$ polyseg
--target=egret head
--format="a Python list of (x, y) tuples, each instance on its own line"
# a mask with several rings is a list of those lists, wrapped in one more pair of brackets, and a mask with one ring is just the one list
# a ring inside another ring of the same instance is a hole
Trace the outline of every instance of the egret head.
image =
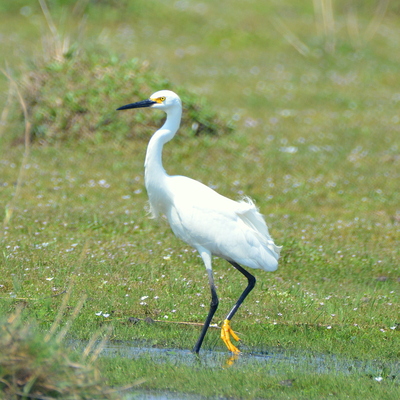
[(176, 107), (181, 107), (181, 101), (178, 95), (171, 91), (167, 90), (160, 90), (151, 95), (149, 99), (126, 105), (119, 108), (116, 110), (122, 110), (136, 108), (140, 108), (149, 107), (163, 110), (167, 112), (169, 110)]

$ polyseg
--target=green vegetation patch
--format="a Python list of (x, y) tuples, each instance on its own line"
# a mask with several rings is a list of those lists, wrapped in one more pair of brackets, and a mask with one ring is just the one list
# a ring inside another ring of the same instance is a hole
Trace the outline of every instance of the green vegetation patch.
[(110, 399), (115, 398), (114, 393), (102, 385), (99, 370), (92, 364), (88, 363), (85, 357), (66, 349), (57, 336), (39, 334), (32, 323), (23, 322), (18, 312), (0, 320), (0, 390), (2, 399), (33, 398), (48, 399), (65, 398), (74, 399)]
[(181, 95), (184, 105), (184, 110), (180, 135), (195, 135), (204, 133), (213, 135), (230, 132), (233, 128), (232, 124), (223, 120), (202, 100), (182, 88), (177, 89), (173, 84), (150, 68), (148, 62), (136, 59), (124, 60), (119, 57), (97, 51), (93, 53), (83, 51), (75, 52), (72, 48), (58, 59), (53, 59), (45, 63), (34, 66), (23, 78), (23, 93), (31, 118), (33, 139), (48, 143), (71, 141), (90, 139), (97, 141), (111, 139), (121, 141), (131, 137), (148, 139), (148, 134), (158, 128), (164, 118), (164, 113), (134, 112), (127, 118), (115, 118), (115, 109), (125, 104), (147, 98), (154, 92), (162, 88), (175, 90)]

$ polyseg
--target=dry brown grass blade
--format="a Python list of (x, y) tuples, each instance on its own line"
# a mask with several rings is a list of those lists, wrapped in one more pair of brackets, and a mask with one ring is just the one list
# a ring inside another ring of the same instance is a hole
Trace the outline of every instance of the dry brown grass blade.
[(20, 397), (22, 399), (31, 399), (48, 400), (56, 400), (56, 398), (47, 396), (40, 395), (28, 394), (20, 392), (14, 392), (15, 395)]
[(89, 238), (87, 238), (83, 246), (82, 250), (76, 263), (76, 265), (72, 273), (76, 275), (79, 272), (81, 264), (87, 253), (87, 252), (89, 245), (90, 240), (90, 236), (89, 234)]
[(314, 14), (314, 18), (316, 29), (317, 35), (322, 35), (324, 30), (323, 31), (322, 19), (321, 0), (313, 0)]
[(106, 342), (109, 338), (109, 336), (112, 330), (112, 326), (108, 326), (105, 331), (105, 335), (102, 339), (98, 346), (96, 348), (92, 355), (92, 356), (89, 361), (90, 363), (94, 363), (97, 359), (104, 347)]
[(116, 388), (110, 389), (103, 392), (106, 394), (120, 393), (120, 392), (132, 389), (137, 386), (147, 381), (147, 379), (145, 378), (142, 378), (135, 380), (133, 383), (123, 386)]
[(102, 332), (100, 330), (93, 334), (83, 352), (83, 357), (87, 357), (93, 349), (98, 338), (101, 336)]
[(47, 6), (47, 4), (45, 0), (39, 0), (40, 5), (43, 13), (44, 15), (49, 28), (54, 37), (58, 37), (58, 32), (53, 20), (51, 16), (51, 14)]
[(26, 169), (25, 167), (29, 158), (30, 148), (30, 142), (31, 124), (29, 118), (27, 106), (25, 101), (19, 89), (17, 84), (13, 78), (12, 78), (11, 74), (4, 70), (2, 70), (3, 74), (6, 76), (10, 83), (14, 88), (17, 94), (23, 112), (25, 124), (24, 139), (24, 152), (21, 164), (18, 175), (17, 182), (14, 194), (10, 202), (7, 204), (5, 212), (5, 217), (3, 221), (3, 226), (7, 226), (12, 216), (15, 206), (17, 200), (20, 192)]
[(53, 20), (50, 12), (48, 8), (45, 0), (39, 0), (40, 5), (48, 26), (51, 33), (51, 40), (43, 36), (43, 45), (46, 51), (45, 52), (46, 55), (50, 55), (50, 57), (60, 62), (64, 60), (64, 55), (67, 53), (70, 46), (70, 40), (68, 36), (61, 37), (55, 24)]
[[(154, 320), (154, 322), (157, 322), (169, 324), (175, 324), (186, 325), (197, 326), (201, 327), (205, 324), (201, 323), (192, 322), (176, 321), (157, 320)], [(209, 328), (221, 329), (218, 325), (214, 324), (210, 324), (212, 325), (209, 325)]]
[(8, 317), (7, 322), (9, 324), (12, 326), (14, 322), (17, 323), (22, 312), (23, 307), (22, 306), (18, 306), (13, 314), (12, 314)]
[[(69, 301), (75, 281), (74, 280), (74, 275), (72, 275), (71, 282), (67, 290), (57, 294), (57, 296), (64, 293), (67, 295), (63, 299), (61, 306), (59, 308), (56, 318), (53, 323), (49, 331), (45, 337), (45, 341), (49, 341), (52, 336), (56, 330), (59, 326), (65, 310)], [(89, 240), (87, 240), (84, 245), (80, 255), (78, 259), (77, 264), (79, 265), (85, 256), (87, 251)], [(75, 267), (75, 274), (76, 270), (80, 267)]]
[(68, 292), (65, 290), (62, 291), (49, 296), (45, 296), (37, 298), (19, 297), (0, 297), (0, 299), (5, 300), (9, 300), (14, 301), (18, 300), (25, 301), (43, 301), (41, 300), (57, 297)]
[(59, 332), (56, 338), (56, 342), (59, 343), (62, 341), (70, 328), (73, 322), (76, 318), (80, 311), (87, 298), (86, 294), (82, 296), (72, 313), (63, 329)]
[(91, 0), (78, 0), (75, 4), (73, 8), (72, 13), (73, 15), (80, 16), (83, 14), (86, 7), (90, 1)]
[(375, 35), (379, 28), (386, 13), (390, 0), (380, 0), (376, 9), (373, 17), (371, 21), (366, 30), (365, 37), (365, 41), (370, 41)]
[(0, 135), (1, 137), (5, 128), (11, 104), (15, 91), (14, 85), (10, 84), (12, 83), (10, 82), (5, 105), (2, 111), (0, 119)]
[(282, 35), (298, 52), (304, 56), (308, 56), (310, 54), (310, 50), (307, 45), (300, 40), (288, 27), (279, 17), (274, 17), (272, 20), (273, 25), (274, 25), (278, 32), (282, 34)]
[(50, 340), (57, 328), (59, 327), (61, 319), (67, 306), (68, 302), (70, 298), (73, 286), (73, 282), (67, 290), (60, 307), (59, 307), (57, 315), (49, 331), (46, 335), (44, 340), (46, 341), (46, 342)]
[(321, 9), (323, 24), (325, 34), (329, 36), (333, 34), (334, 32), (334, 16), (333, 9), (332, 0), (320, 0), (321, 4)]
[(335, 34), (335, 25), (333, 7), (332, 0), (314, 0), (314, 7), (318, 7), (315, 9), (316, 19), (321, 21), (319, 21), (319, 26), (321, 26), (323, 30), (325, 38), (325, 51), (331, 54), (335, 52), (336, 41)]

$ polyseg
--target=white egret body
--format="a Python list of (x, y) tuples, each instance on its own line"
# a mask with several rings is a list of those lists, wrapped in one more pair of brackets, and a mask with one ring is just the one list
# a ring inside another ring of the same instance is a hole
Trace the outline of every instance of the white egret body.
[(180, 126), (182, 106), (179, 96), (169, 90), (162, 90), (153, 94), (149, 99), (118, 108), (118, 110), (146, 107), (160, 109), (166, 112), (167, 118), (163, 126), (151, 137), (147, 150), (145, 164), (145, 183), (148, 194), (152, 214), (156, 217), (165, 215), (175, 235), (196, 249), (201, 256), (207, 270), (212, 297), (210, 310), (194, 350), (198, 353), (212, 318), (218, 306), (218, 299), (213, 278), (211, 259), (213, 255), (225, 259), (248, 278), (248, 285), (226, 318), (222, 327), (221, 336), (230, 351), (239, 353), (238, 349), (231, 343), (230, 334), (236, 340), (240, 340), (230, 327), (230, 321), (245, 298), (255, 285), (255, 277), (242, 268), (240, 264), (251, 268), (276, 271), (281, 247), (275, 245), (270, 235), (264, 219), (250, 199), (237, 202), (222, 196), (207, 186), (195, 180), (182, 176), (169, 176), (164, 169), (162, 163), (162, 151), (164, 144), (172, 139)]

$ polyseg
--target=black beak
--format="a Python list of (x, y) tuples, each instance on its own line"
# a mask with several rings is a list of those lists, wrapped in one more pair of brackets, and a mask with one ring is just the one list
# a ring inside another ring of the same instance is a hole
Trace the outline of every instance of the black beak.
[(137, 108), (142, 108), (149, 107), (155, 104), (157, 104), (157, 102), (149, 99), (147, 100), (145, 100), (129, 104), (118, 108), (117, 110), (123, 110)]

